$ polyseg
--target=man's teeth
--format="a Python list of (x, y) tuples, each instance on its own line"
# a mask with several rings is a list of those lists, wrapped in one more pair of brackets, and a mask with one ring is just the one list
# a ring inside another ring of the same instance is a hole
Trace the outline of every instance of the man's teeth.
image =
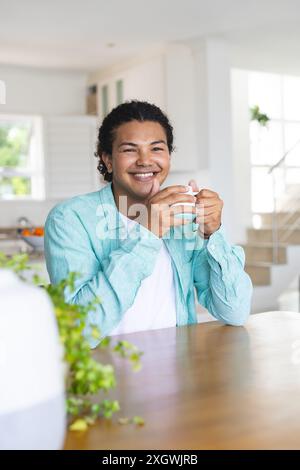
[(137, 177), (143, 177), (141, 178), (145, 177), (144, 178), (148, 177), (153, 176), (153, 173), (139, 173), (141, 174), (136, 173), (136, 174), (133, 175)]

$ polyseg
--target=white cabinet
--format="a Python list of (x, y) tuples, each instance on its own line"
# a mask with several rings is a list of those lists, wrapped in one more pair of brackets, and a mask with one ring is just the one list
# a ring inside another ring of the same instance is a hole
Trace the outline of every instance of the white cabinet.
[(165, 110), (164, 75), (164, 57), (161, 55), (140, 63), (136, 64), (130, 67), (126, 68), (121, 72), (110, 74), (106, 77), (98, 81), (98, 106), (100, 118), (103, 118), (109, 111), (122, 102), (132, 100), (143, 100), (154, 103)]

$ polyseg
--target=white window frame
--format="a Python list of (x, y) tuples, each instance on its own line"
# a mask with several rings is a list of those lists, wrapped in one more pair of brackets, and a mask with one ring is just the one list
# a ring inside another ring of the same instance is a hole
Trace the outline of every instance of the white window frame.
[(28, 121), (28, 120), (32, 121), (36, 139), (36, 144), (33, 151), (32, 165), (29, 169), (17, 168), (0, 167), (0, 176), (11, 177), (17, 176), (24, 177), (29, 177), (31, 180), (31, 195), (26, 195), (22, 196), (18, 195), (11, 195), (7, 197), (0, 196), (0, 201), (14, 201), (29, 200), (27, 201), (41, 200), (45, 200), (45, 164), (43, 138), (43, 120), (41, 116), (31, 115), (8, 114), (0, 113), (0, 121), (13, 122)]

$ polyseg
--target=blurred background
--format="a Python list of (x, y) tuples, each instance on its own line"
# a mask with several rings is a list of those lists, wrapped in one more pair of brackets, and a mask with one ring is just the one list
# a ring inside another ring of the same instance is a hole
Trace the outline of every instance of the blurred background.
[(29, 252), (32, 262), (40, 261), (43, 265), (42, 230), (48, 212), (57, 202), (78, 194), (99, 189), (103, 184), (96, 171), (97, 162), (94, 155), (97, 130), (102, 118), (116, 105), (128, 99), (142, 99), (155, 103), (167, 112), (174, 126), (176, 150), (172, 157), (172, 170), (166, 184), (187, 183), (190, 178), (196, 179), (201, 187), (208, 187), (218, 192), (224, 200), (224, 223), (230, 242), (243, 245), (246, 255), (246, 269), (254, 283), (253, 313), (275, 309), (299, 311), (300, 211), (300, 2), (296, 0), (160, 0), (109, 0), (44, 0), (0, 0), (0, 90), (3, 96), (0, 106), (0, 250), (8, 253)]

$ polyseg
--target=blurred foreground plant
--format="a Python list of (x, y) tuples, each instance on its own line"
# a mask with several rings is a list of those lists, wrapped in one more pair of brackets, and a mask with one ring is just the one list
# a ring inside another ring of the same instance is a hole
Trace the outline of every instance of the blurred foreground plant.
[[(93, 359), (93, 352), (84, 334), (87, 327), (86, 322), (88, 312), (94, 310), (101, 301), (97, 298), (86, 306), (66, 303), (64, 294), (67, 289), (72, 292), (75, 288), (75, 281), (78, 275), (73, 273), (56, 285), (46, 285), (34, 271), (34, 267), (28, 265), (28, 256), (24, 254), (19, 254), (9, 258), (0, 252), (0, 268), (11, 269), (23, 280), (29, 279), (25, 274), (31, 273), (31, 282), (44, 288), (52, 300), (57, 321), (60, 339), (64, 349), (64, 360), (66, 364), (66, 406), (71, 421), (70, 430), (84, 430), (99, 417), (111, 418), (113, 414), (120, 409), (118, 401), (101, 398), (100, 401), (98, 396), (100, 392), (106, 393), (117, 385), (113, 366), (109, 364), (105, 365)], [(109, 337), (105, 337), (99, 344), (98, 349), (108, 349), (121, 357), (129, 360), (134, 371), (138, 371), (141, 367), (140, 358), (142, 354), (135, 346), (125, 340), (119, 341), (113, 346)], [(95, 339), (100, 339), (100, 332), (96, 326), (89, 325), (89, 334)], [(131, 421), (137, 424), (142, 424), (142, 419), (135, 416)], [(97, 395), (98, 400), (92, 398)]]

